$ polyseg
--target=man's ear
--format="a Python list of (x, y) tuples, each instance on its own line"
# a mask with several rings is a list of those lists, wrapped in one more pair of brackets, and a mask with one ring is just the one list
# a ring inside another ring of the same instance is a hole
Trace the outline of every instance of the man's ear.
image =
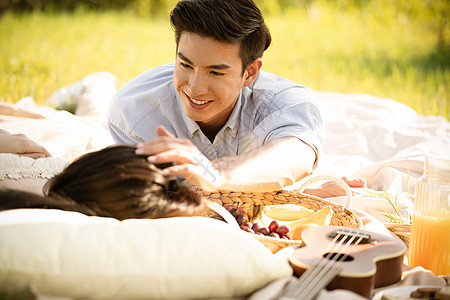
[(243, 87), (244, 86), (250, 86), (256, 79), (262, 66), (262, 59), (260, 58), (258, 58), (248, 65), (244, 73), (245, 79)]

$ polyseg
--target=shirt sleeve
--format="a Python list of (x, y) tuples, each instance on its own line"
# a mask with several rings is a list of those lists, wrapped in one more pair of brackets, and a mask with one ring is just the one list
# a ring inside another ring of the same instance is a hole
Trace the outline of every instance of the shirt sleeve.
[[(162, 103), (170, 100), (174, 98), (172, 89), (173, 64), (168, 64), (151, 69), (134, 78), (120, 89), (113, 98), (109, 107), (107, 116), (108, 124), (108, 128), (116, 144), (134, 144), (150, 140), (156, 138), (156, 127), (160, 125), (170, 128), (168, 122), (165, 117), (165, 113), (161, 111)], [(168, 106), (172, 102), (164, 105)]]
[(270, 141), (280, 139), (286, 137), (296, 137), (312, 148), (316, 154), (316, 160), (313, 168), (317, 165), (318, 159), (322, 152), (325, 140), (325, 130), (319, 109), (311, 100), (304, 100), (295, 102), (289, 101), (284, 97), (293, 95), (293, 92), (277, 95), (280, 104), (276, 105), (272, 104), (272, 108), (269, 112), (255, 128), (253, 133), (261, 139), (264, 144)]
[(131, 134), (132, 133), (127, 133), (121, 128), (113, 123), (113, 122), (109, 121), (108, 123), (108, 127), (111, 135), (115, 143), (124, 145), (127, 144), (131, 144), (133, 145), (139, 143), (144, 141), (140, 138)]
[(135, 109), (133, 104), (131, 109), (129, 104), (127, 107), (127, 102), (131, 102), (128, 98), (123, 98), (118, 92), (113, 99), (107, 113), (107, 123), (109, 131), (113, 139), (116, 144), (136, 144), (144, 141), (139, 135), (137, 135), (133, 129), (135, 124), (133, 119), (131, 118), (138, 113), (132, 114), (131, 112)]

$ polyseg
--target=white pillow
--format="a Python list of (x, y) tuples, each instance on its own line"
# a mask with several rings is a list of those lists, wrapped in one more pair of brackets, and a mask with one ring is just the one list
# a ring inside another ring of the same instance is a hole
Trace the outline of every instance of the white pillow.
[(120, 221), (111, 218), (89, 217), (79, 213), (45, 209), (18, 209), (0, 212), (0, 286), (17, 289), (33, 284), (40, 293), (74, 298), (103, 299), (191, 299), (244, 296), (262, 287), (273, 280), (292, 275), (292, 270), (287, 261), (272, 254), (270, 250), (250, 235), (223, 222), (203, 217), (190, 217), (149, 220), (136, 219)]

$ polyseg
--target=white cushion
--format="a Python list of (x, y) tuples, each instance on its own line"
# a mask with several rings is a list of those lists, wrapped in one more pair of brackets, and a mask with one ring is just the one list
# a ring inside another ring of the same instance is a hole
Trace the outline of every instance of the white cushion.
[(80, 298), (98, 299), (191, 299), (244, 296), (279, 278), (292, 275), (292, 270), (287, 261), (272, 254), (269, 249), (247, 233), (220, 221), (199, 217), (190, 217), (149, 220), (138, 219), (119, 221), (111, 218), (89, 217), (79, 213), (45, 209), (19, 209), (0, 212), (0, 286), (18, 288), (33, 284), (43, 294)]

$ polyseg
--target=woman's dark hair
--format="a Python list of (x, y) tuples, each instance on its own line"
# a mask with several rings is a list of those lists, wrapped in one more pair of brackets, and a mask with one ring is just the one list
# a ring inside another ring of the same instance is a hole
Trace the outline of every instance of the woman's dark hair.
[(2, 188), (0, 191), (0, 211), (21, 208), (31, 208), (54, 209), (58, 209), (68, 211), (73, 211), (82, 213), (87, 215), (96, 216), (97, 214), (88, 208), (73, 201), (69, 199), (65, 199), (46, 197), (40, 194), (30, 192), (22, 190), (18, 190), (7, 188)]
[(206, 210), (205, 202), (200, 194), (191, 190), (187, 183), (178, 183), (175, 177), (168, 177), (162, 174), (161, 169), (147, 161), (147, 156), (135, 154), (135, 146), (111, 146), (98, 151), (85, 154), (66, 167), (62, 172), (51, 179), (44, 185), (44, 194), (52, 198), (69, 199), (89, 209), (99, 216), (113, 217), (121, 220), (131, 218), (153, 218), (200, 215), (204, 214)]
[(162, 174), (161, 169), (147, 161), (147, 156), (135, 155), (135, 146), (111, 146), (101, 150), (85, 154), (66, 167), (63, 172), (55, 176), (44, 185), (44, 196), (30, 192), (8, 189), (0, 189), (0, 210), (20, 208), (41, 208), (58, 209), (78, 212), (93, 216), (113, 217), (121, 220), (132, 218), (160, 218), (167, 217), (205, 215), (207, 208), (206, 202), (199, 192), (193, 191), (186, 182), (178, 183), (175, 177), (168, 177)]
[(263, 53), (269, 46), (271, 42), (271, 36), (260, 10), (252, 0), (185, 0), (179, 2), (170, 14), (170, 20), (175, 34), (175, 38), (177, 46), (182, 32), (191, 32), (206, 37), (211, 37), (219, 41), (240, 45), (240, 55), (243, 65), (243, 72), (248, 65), (256, 59), (262, 57)]

